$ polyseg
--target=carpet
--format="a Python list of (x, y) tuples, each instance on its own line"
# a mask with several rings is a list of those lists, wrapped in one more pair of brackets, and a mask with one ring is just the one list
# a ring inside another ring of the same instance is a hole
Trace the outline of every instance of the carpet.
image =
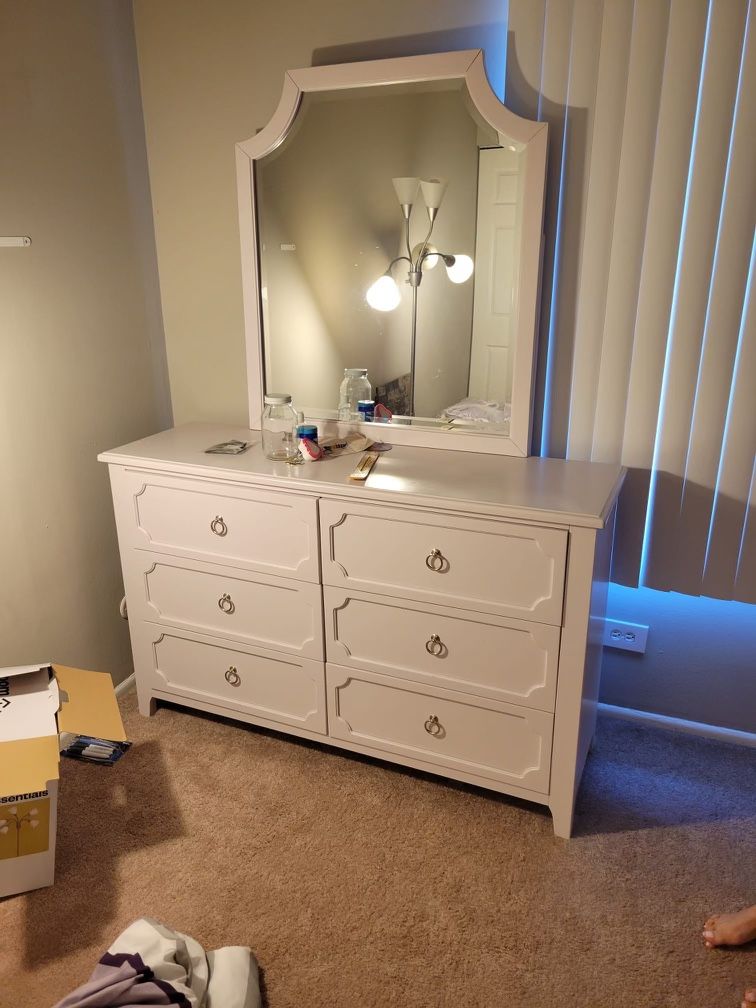
[(262, 968), (265, 1002), (271, 1008), (504, 1008), (638, 1006), (645, 1008), (722, 1008), (739, 1005), (745, 985), (756, 982), (755, 949), (707, 951), (699, 935), (707, 915), (756, 901), (756, 773), (753, 750), (603, 718), (579, 795), (575, 838), (555, 839), (549, 814), (539, 806), (216, 718), (164, 705), (151, 720), (140, 717), (132, 693), (121, 700), (132, 748), (112, 769), (63, 760), (56, 885), (0, 902), (0, 1004), (5, 1008), (46, 1008), (86, 978), (103, 949), (135, 918), (148, 915), (195, 937), (207, 947), (250, 945)]

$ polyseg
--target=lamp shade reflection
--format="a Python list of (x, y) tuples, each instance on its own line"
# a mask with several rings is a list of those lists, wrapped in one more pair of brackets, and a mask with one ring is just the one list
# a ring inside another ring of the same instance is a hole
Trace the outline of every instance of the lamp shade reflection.
[(420, 182), (419, 178), (413, 177), (398, 177), (392, 179), (393, 186), (400, 205), (412, 206), (416, 198)]
[(420, 184), (424, 201), (428, 209), (433, 209), (437, 210), (440, 206), (442, 200), (447, 186), (447, 180), (442, 178), (434, 178), (426, 180), (421, 180)]

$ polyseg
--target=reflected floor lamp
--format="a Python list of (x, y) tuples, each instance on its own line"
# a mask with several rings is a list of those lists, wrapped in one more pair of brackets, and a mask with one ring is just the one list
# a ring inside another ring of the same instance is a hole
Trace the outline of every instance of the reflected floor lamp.
[[(440, 252), (429, 243), (436, 218), (447, 184), (445, 180), (436, 178), (426, 180), (404, 177), (392, 180), (405, 223), (405, 242), (408, 255), (401, 255), (392, 260), (384, 274), (373, 283), (366, 293), (366, 300), (373, 309), (386, 312), (393, 310), (399, 305), (401, 298), (399, 288), (391, 273), (396, 263), (405, 262), (409, 265), (406, 281), (412, 289), (412, 304), (408, 414), (414, 417), (415, 363), (417, 320), (417, 290), (422, 280), (423, 270), (434, 268), (440, 258), (444, 263), (450, 280), (455, 283), (464, 283), (473, 273), (473, 260), (468, 256)], [(410, 241), (410, 219), (419, 189), (422, 193), (429, 220), (429, 228), (424, 241), (412, 248)]]

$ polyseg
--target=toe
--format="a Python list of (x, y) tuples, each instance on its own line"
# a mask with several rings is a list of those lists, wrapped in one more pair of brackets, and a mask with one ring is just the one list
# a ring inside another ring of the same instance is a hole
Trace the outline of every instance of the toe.
[(707, 948), (715, 947), (718, 943), (717, 938), (716, 928), (720, 915), (713, 915), (705, 922), (702, 934)]

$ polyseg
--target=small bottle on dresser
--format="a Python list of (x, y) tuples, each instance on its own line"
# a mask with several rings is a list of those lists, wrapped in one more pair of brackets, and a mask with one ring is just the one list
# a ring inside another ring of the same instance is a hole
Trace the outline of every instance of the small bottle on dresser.
[(299, 440), (297, 436), (297, 414), (292, 405), (292, 395), (280, 393), (269, 393), (264, 396), (264, 408), (261, 419), (262, 445), (265, 456), (274, 461), (291, 461), (299, 457)]

